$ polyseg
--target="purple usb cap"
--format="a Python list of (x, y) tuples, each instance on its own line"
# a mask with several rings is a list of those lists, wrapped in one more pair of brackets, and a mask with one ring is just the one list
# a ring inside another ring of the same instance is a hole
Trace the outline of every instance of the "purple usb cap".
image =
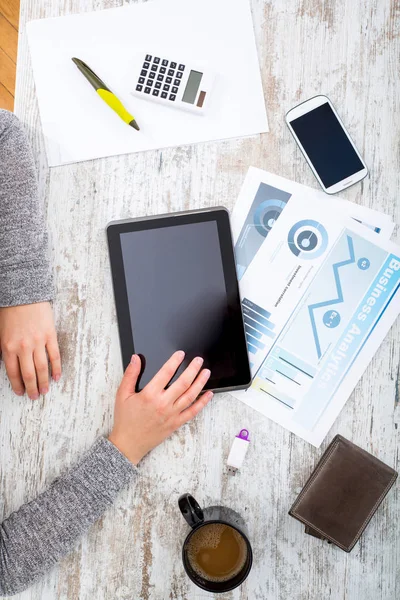
[(249, 442), (249, 431), (246, 429), (242, 429), (238, 435), (235, 437)]

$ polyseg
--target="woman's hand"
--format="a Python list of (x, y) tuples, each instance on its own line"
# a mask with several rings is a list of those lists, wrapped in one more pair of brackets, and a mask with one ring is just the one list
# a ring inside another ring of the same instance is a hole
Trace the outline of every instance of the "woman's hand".
[(0, 348), (8, 376), (14, 392), (21, 396), (26, 392), (32, 400), (39, 398), (39, 394), (47, 394), (49, 387), (49, 370), (48, 361), (50, 361), (53, 380), (58, 381), (61, 376), (61, 361), (51, 306), (49, 302), (43, 302), (34, 304), (0, 308)]
[(109, 440), (135, 465), (151, 450), (161, 443), (182, 425), (195, 417), (206, 405), (214, 394), (209, 391), (197, 398), (210, 376), (210, 371), (206, 369), (200, 370), (204, 361), (200, 358), (195, 358), (175, 382), (167, 390), (165, 388), (184, 359), (184, 352), (179, 351), (174, 353), (161, 369), (141, 392), (135, 393), (136, 382), (140, 372), (141, 364), (140, 358), (136, 355), (132, 356), (131, 362), (127, 368), (116, 396), (114, 419), (114, 424)]

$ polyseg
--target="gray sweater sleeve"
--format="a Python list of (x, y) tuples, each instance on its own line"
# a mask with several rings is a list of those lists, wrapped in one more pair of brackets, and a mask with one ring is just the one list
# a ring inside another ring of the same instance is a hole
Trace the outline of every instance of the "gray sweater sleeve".
[(0, 307), (28, 304), (49, 300), (53, 297), (52, 277), (47, 254), (47, 235), (39, 202), (35, 167), (30, 146), (23, 129), (17, 117), (8, 111), (0, 110)]
[(104, 512), (112, 503), (120, 490), (130, 482), (137, 470), (119, 451), (113, 444), (104, 438), (100, 438), (93, 446), (84, 458), (66, 474), (53, 482), (49, 489), (8, 517), (0, 526), (0, 596), (12, 595), (24, 590), (42, 575), (62, 557), (71, 550), (78, 539)]
[[(118, 493), (134, 476), (136, 469), (108, 440), (102, 438), (96, 442), (87, 455), (68, 473), (56, 480), (49, 489), (11, 515), (0, 524), (0, 596), (13, 595), (25, 589), (50, 568), (73, 547), (77, 540), (103, 513), (112, 503)], [(52, 281), (47, 254), (47, 236), (38, 199), (38, 192), (34, 163), (29, 145), (19, 121), (12, 113), (0, 109), (0, 307), (34, 303), (51, 299), (53, 294)]]

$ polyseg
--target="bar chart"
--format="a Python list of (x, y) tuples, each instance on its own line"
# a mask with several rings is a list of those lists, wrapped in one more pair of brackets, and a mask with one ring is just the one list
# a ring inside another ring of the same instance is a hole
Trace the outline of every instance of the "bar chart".
[(248, 352), (250, 356), (250, 366), (253, 367), (257, 354), (262, 353), (276, 336), (274, 331), (275, 327), (274, 323), (270, 321), (271, 313), (244, 297), (242, 304)]
[(316, 369), (298, 357), (279, 346), (274, 346), (262, 364), (256, 376), (253, 387), (263, 392), (288, 408), (293, 409), (297, 401), (301, 398), (310, 387), (316, 373)]
[(316, 368), (307, 363), (296, 356), (290, 353), (283, 348), (275, 345), (266, 362), (271, 370), (276, 374), (280, 375), (297, 385), (301, 385), (309, 383), (314, 377), (316, 373)]

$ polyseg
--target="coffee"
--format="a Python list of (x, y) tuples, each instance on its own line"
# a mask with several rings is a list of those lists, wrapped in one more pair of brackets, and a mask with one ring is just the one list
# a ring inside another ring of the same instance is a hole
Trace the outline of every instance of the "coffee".
[(225, 582), (232, 579), (241, 572), (246, 563), (247, 555), (247, 545), (245, 540), (240, 533), (228, 525), (221, 523), (211, 523), (200, 527), (195, 530), (188, 543), (186, 550), (189, 563), (195, 573), (199, 576), (211, 582)]

